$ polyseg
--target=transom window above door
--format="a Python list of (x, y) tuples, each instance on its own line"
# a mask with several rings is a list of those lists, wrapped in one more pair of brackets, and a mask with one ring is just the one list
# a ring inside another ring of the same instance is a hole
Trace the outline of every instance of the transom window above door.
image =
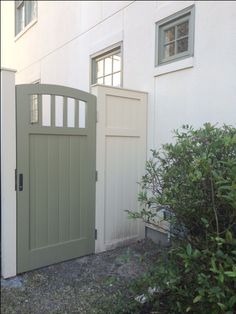
[(183, 11), (179, 12), (174, 15), (156, 23), (156, 40), (157, 44), (156, 59), (156, 65), (161, 65), (161, 64), (192, 56), (193, 55), (194, 29), (194, 7), (187, 8)]
[(99, 55), (92, 58), (92, 84), (101, 84), (119, 87), (122, 85), (122, 66), (121, 53), (121, 49), (122, 48), (118, 47)]

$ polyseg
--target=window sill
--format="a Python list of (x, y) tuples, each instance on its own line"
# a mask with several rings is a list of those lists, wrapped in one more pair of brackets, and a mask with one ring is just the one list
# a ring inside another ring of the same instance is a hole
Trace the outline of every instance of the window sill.
[(154, 76), (158, 76), (166, 74), (177, 71), (186, 69), (191, 68), (194, 66), (194, 58), (192, 57), (188, 57), (188, 58), (177, 61), (174, 61), (168, 64), (165, 64), (157, 66), (154, 70)]
[(37, 18), (33, 20), (21, 31), (21, 32), (16, 35), (14, 40), (15, 42), (25, 33), (35, 24), (37, 23)]

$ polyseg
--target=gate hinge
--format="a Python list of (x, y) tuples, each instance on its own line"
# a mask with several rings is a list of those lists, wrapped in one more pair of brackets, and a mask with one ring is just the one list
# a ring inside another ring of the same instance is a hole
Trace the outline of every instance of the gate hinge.
[(96, 171), (95, 174), (95, 180), (97, 183), (98, 179), (98, 171)]
[(15, 169), (15, 191), (17, 191), (17, 169)]
[(95, 240), (97, 240), (97, 229), (95, 229)]

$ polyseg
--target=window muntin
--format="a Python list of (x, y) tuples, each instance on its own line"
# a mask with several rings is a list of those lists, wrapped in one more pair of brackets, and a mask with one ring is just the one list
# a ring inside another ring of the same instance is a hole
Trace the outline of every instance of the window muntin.
[(92, 59), (92, 72), (93, 70), (92, 84), (97, 84), (95, 83), (119, 87), (121, 86), (122, 73), (121, 60), (121, 51), (120, 47), (107, 52)]
[(158, 47), (158, 49), (156, 61), (156, 65), (160, 65), (164, 63), (170, 62), (175, 60), (193, 55), (193, 19), (194, 21), (193, 12), (193, 7), (178, 14), (171, 18), (168, 18), (163, 21), (156, 24), (157, 27), (156, 32)]
[(15, 1), (15, 35), (19, 34), (27, 25), (37, 17), (37, 1)]

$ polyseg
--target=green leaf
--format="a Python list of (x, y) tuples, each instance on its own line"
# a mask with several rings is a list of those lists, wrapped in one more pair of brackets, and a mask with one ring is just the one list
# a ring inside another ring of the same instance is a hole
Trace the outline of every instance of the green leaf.
[(191, 307), (188, 307), (186, 310), (186, 312), (189, 312), (191, 309)]
[(236, 272), (234, 271), (226, 271), (223, 273), (229, 277), (236, 277)]
[(233, 305), (236, 304), (236, 296), (235, 295), (231, 297), (229, 301), (229, 306), (231, 307), (235, 306)]
[(221, 303), (217, 303), (218, 305), (221, 309), (221, 310), (225, 310), (226, 306), (225, 305)]
[(192, 252), (192, 247), (190, 243), (189, 243), (186, 248), (186, 253), (187, 251), (188, 256), (191, 256)]
[(232, 235), (232, 233), (231, 232), (227, 230), (226, 235), (226, 240), (229, 242), (231, 242), (233, 238)]
[(203, 296), (199, 295), (197, 296), (193, 299), (193, 303), (195, 303), (199, 302), (202, 298), (202, 297)]
[(224, 281), (224, 277), (223, 273), (220, 273), (218, 277), (219, 280), (222, 284)]
[(217, 266), (216, 268), (215, 258), (211, 258), (212, 271), (215, 272), (217, 272)]
[(200, 179), (202, 176), (202, 175), (201, 171), (197, 170), (195, 172), (196, 179)]
[(179, 310), (181, 309), (180, 302), (178, 300), (176, 303)]
[(209, 225), (208, 222), (208, 220), (204, 218), (201, 218), (201, 220), (205, 225)]
[(200, 256), (201, 254), (201, 252), (197, 249), (194, 250), (192, 255), (194, 256), (192, 257), (196, 257), (196, 258)]

